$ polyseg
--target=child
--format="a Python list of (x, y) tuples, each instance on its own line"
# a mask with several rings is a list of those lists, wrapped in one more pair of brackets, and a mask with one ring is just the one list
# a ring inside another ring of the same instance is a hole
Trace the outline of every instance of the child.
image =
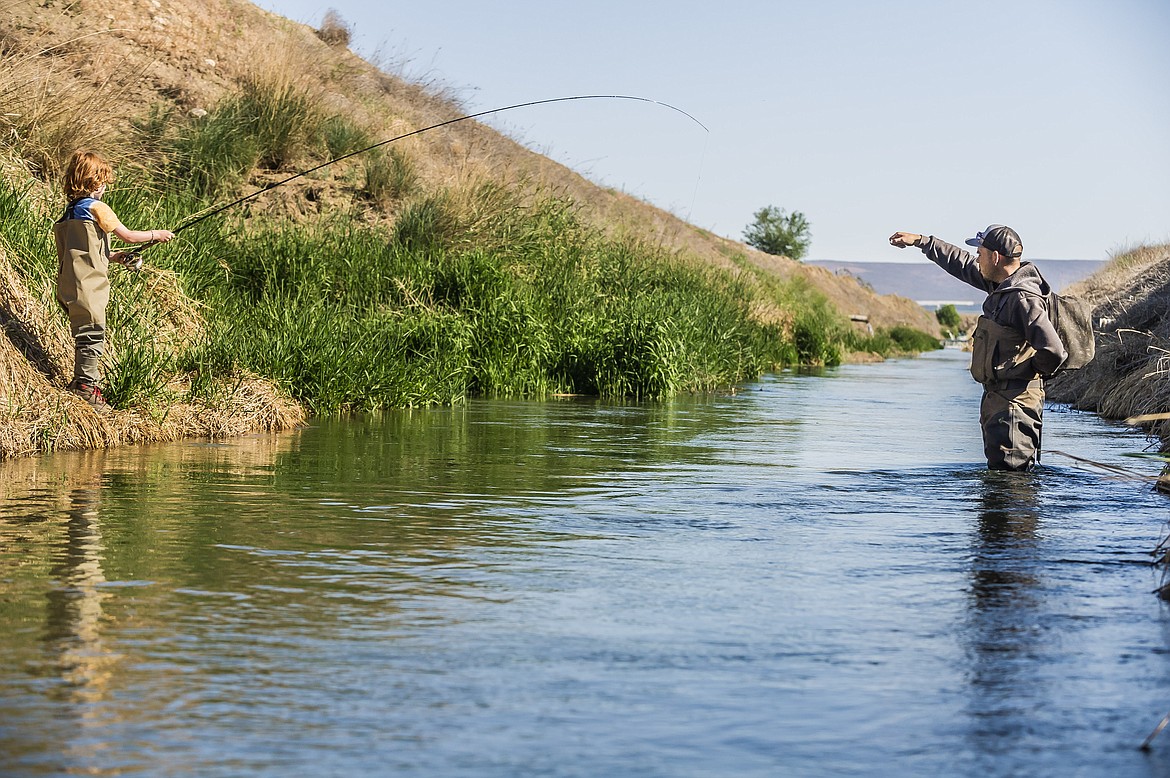
[(106, 313), (109, 296), (109, 261), (133, 263), (133, 258), (125, 251), (110, 255), (109, 233), (128, 243), (168, 242), (175, 235), (167, 230), (136, 231), (124, 226), (110, 207), (100, 200), (108, 185), (114, 181), (114, 173), (109, 164), (95, 152), (75, 151), (70, 158), (63, 177), (63, 188), (69, 203), (63, 216), (54, 226), (54, 236), (60, 264), (57, 282), (57, 297), (68, 314), (75, 343), (74, 377), (67, 389), (86, 400), (95, 410), (104, 411), (110, 409), (100, 393), (100, 359), (104, 349)]

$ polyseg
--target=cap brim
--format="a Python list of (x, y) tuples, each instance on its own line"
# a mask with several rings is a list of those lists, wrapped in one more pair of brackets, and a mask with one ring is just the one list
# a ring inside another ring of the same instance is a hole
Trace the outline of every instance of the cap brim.
[(970, 246), (977, 247), (981, 247), (983, 242), (982, 238), (974, 238), (966, 239), (965, 244)]

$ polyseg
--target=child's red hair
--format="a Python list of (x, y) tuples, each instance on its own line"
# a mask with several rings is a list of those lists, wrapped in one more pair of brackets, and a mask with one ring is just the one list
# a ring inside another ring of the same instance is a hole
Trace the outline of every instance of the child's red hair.
[(113, 170), (107, 161), (97, 153), (79, 150), (72, 154), (67, 164), (63, 178), (63, 188), (67, 198), (71, 201), (92, 194), (102, 186), (113, 182), (115, 178)]

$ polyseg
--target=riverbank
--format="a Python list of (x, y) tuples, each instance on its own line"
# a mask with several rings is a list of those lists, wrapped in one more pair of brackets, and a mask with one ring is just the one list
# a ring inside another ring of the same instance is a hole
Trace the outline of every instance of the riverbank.
[[(408, 209), (390, 233), (340, 215), (327, 224), (287, 220), (264, 228), (206, 230), (174, 250), (154, 248), (148, 266), (138, 274), (115, 267), (105, 368), (107, 396), (120, 412), (101, 417), (63, 390), (72, 372), (72, 347), (65, 320), (53, 304), (54, 263), (33, 197), (0, 183), (0, 231), (11, 246), (24, 236), (29, 242), (9, 254), (0, 247), (4, 326), (0, 458), (37, 452), (286, 428), (302, 423), (307, 414), (328, 415), (461, 402), (469, 397), (537, 397), (565, 394), (656, 400), (686, 392), (718, 392), (786, 365), (837, 365), (848, 351), (903, 353), (933, 339), (906, 327), (859, 336), (814, 288), (753, 273), (734, 274), (677, 260), (659, 247), (610, 239), (577, 219), (571, 203), (550, 198), (525, 209), (506, 191), (484, 188), (474, 205), (492, 208), (490, 221), (472, 221), (452, 198), (433, 196)], [(131, 223), (160, 223), (152, 209), (176, 204), (140, 194), (150, 186), (113, 192), (110, 204)]]
[(1108, 419), (1132, 419), (1158, 441), (1162, 452), (1170, 451), (1170, 376), (1170, 251), (1170, 244), (1139, 247), (1121, 254), (1092, 276), (1066, 290), (1090, 301), (1094, 310), (1094, 323), (1097, 334), (1097, 352), (1093, 361), (1085, 367), (1056, 377), (1048, 383), (1047, 393), (1050, 400), (1097, 413)]
[[(657, 399), (690, 392), (718, 392), (786, 365), (835, 365), (858, 354), (896, 355), (918, 351), (936, 337), (934, 318), (909, 301), (877, 296), (850, 281), (710, 235), (648, 205), (599, 187), (475, 122), (463, 122), (327, 167), (181, 233), (177, 241), (147, 250), (142, 273), (113, 269), (104, 391), (118, 411), (101, 417), (63, 390), (72, 374), (72, 341), (53, 297), (56, 261), (48, 227), (63, 207), (56, 184), (64, 158), (77, 146), (101, 149), (120, 175), (105, 198), (128, 226), (178, 228), (209, 208), (388, 138), (461, 116), (455, 102), (385, 74), (306, 28), (244, 4), (176, 3), (168, 7), (167, 35), (148, 35), (132, 25), (91, 33), (82, 18), (23, 3), (13, 10), (0, 59), (0, 95), (6, 102), (0, 147), (0, 325), (0, 459), (29, 453), (294, 427), (309, 416), (464, 402), (468, 397), (537, 397), (577, 393), (607, 398)], [(132, 1), (110, 0), (111, 19), (135, 18)], [(107, 123), (88, 120), (95, 104), (117, 117)], [(861, 332), (848, 319), (863, 315), (875, 329)]]

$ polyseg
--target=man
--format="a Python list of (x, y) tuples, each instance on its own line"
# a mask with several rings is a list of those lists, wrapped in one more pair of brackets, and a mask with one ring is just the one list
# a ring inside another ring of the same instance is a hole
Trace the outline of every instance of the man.
[(1049, 318), (1046, 304), (1050, 287), (1033, 264), (1021, 261), (1023, 249), (1019, 235), (1008, 226), (992, 225), (965, 243), (977, 247), (977, 256), (934, 237), (896, 231), (889, 242), (899, 248), (915, 246), (949, 274), (988, 293), (973, 338), (971, 374), (984, 388), (980, 416), (985, 452), (990, 470), (1027, 471), (1040, 457), (1043, 399), (1043, 377), (1053, 374), (1068, 355)]

